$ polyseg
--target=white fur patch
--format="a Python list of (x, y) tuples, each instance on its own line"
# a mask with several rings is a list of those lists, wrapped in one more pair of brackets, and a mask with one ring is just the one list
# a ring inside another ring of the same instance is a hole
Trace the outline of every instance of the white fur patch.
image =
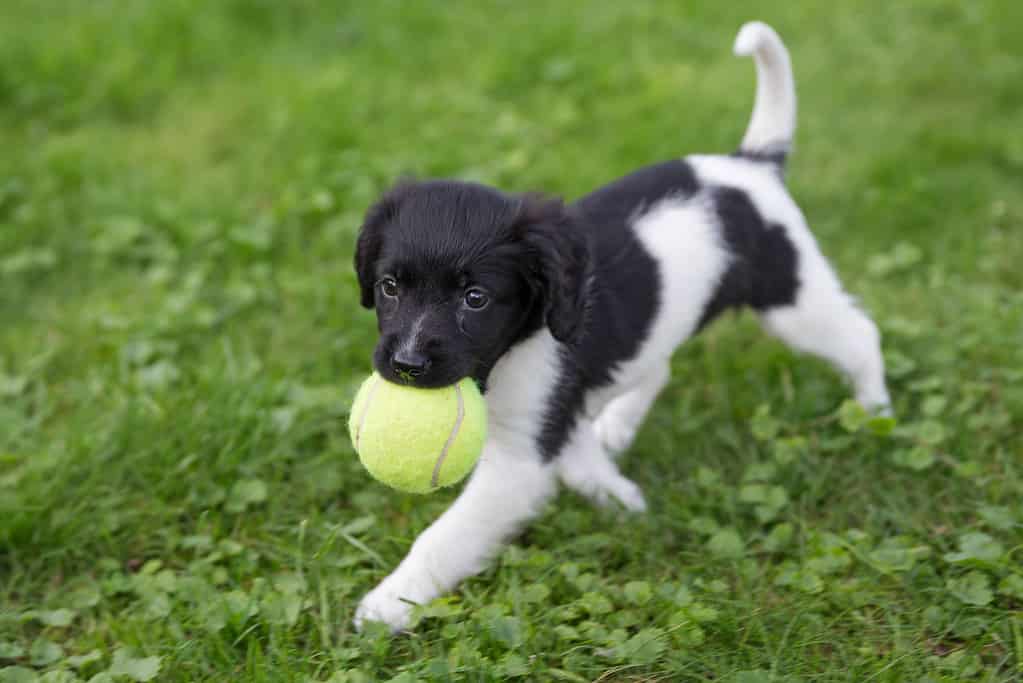
[(500, 358), (491, 371), (488, 381), (487, 400), (490, 435), (518, 445), (523, 451), (523, 457), (530, 456), (542, 425), (542, 420), (548, 401), (560, 375), (560, 361), (558, 357), (558, 344), (545, 326), (528, 339), (516, 345)]

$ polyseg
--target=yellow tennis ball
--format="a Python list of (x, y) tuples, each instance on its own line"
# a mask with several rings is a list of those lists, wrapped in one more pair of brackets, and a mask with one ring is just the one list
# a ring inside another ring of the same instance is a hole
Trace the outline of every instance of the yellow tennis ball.
[(467, 378), (454, 385), (436, 389), (414, 388), (385, 381), (375, 371), (361, 386), (355, 398), (349, 418), (349, 434), (362, 463), (374, 478), (396, 489), (414, 493), (427, 493), (459, 482), (471, 471), (480, 455), (486, 436), (486, 405), (475, 383)]

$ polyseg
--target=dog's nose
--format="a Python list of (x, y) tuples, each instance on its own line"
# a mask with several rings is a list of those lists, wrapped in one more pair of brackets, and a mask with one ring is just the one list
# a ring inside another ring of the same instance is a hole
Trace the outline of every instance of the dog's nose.
[(413, 381), (423, 375), (428, 369), (431, 363), (429, 358), (425, 355), (416, 351), (399, 350), (394, 353), (391, 360), (392, 371), (401, 378), (407, 381)]

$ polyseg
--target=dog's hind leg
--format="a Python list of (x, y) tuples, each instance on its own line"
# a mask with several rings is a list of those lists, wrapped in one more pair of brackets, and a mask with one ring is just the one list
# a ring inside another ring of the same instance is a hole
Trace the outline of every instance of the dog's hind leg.
[(628, 391), (612, 400), (600, 413), (593, 425), (597, 437), (607, 450), (616, 455), (621, 453), (631, 445), (652, 404), (660, 392), (670, 379), (670, 364), (666, 361), (656, 365), (640, 382)]
[[(767, 330), (795, 349), (823, 358), (843, 372), (853, 385), (856, 400), (870, 410), (886, 414), (890, 412), (890, 400), (885, 381), (879, 331), (874, 323), (842, 289), (834, 277), (810, 278), (803, 286), (794, 305), (771, 309), (761, 312), (761, 318)], [(805, 256), (823, 261), (823, 256), (814, 254)]]
[(646, 505), (641, 489), (633, 482), (621, 474), (614, 460), (606, 451), (598, 440), (593, 424), (589, 420), (580, 419), (571, 439), (554, 461), (560, 479), (568, 487), (604, 507), (616, 501), (628, 510), (635, 512), (645, 511)]

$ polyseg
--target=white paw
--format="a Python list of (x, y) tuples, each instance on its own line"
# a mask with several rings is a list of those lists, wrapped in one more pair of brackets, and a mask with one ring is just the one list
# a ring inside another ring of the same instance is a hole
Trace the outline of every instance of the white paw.
[(856, 397), (857, 402), (873, 415), (884, 417), (892, 417), (893, 413), (890, 399), (887, 393), (883, 391), (879, 392), (874, 392), (868, 393), (859, 393)]
[(647, 507), (643, 493), (638, 485), (623, 476), (621, 476), (609, 483), (605, 490), (607, 494), (619, 503), (627, 510), (631, 512), (645, 512)]
[(612, 411), (605, 411), (594, 423), (594, 430), (598, 439), (605, 448), (612, 453), (620, 453), (630, 446), (636, 434), (636, 427), (630, 424)]
[(407, 628), (411, 622), (411, 615), (414, 604), (394, 592), (385, 583), (380, 585), (365, 596), (359, 604), (353, 621), (356, 629), (361, 632), (366, 622), (379, 622), (388, 626), (393, 634)]
[(871, 412), (880, 417), (894, 417), (893, 409), (890, 403), (886, 403), (882, 404), (876, 404), (870, 408)]
[(562, 480), (566, 486), (588, 498), (600, 507), (609, 507), (615, 500), (630, 512), (642, 512), (646, 510), (646, 503), (640, 487), (619, 473), (612, 463), (606, 463), (605, 467), (595, 468), (588, 470), (561, 470)]

